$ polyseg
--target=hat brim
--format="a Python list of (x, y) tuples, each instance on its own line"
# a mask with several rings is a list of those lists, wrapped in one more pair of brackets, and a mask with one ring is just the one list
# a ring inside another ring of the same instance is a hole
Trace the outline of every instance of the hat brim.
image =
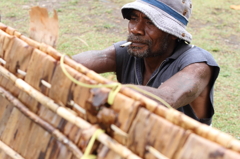
[(134, 9), (140, 11), (146, 15), (155, 25), (157, 27), (161, 30), (177, 37), (180, 39), (182, 39), (190, 43), (192, 39), (192, 35), (186, 31), (185, 26), (180, 22), (162, 10), (152, 5), (145, 2), (140, 1), (136, 1), (124, 5), (121, 10), (122, 12), (123, 17), (128, 19), (129, 17), (129, 11), (130, 9)]

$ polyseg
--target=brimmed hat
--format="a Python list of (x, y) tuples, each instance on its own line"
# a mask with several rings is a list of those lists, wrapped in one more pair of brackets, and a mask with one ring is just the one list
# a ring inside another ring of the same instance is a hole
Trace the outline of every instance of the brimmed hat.
[(173, 35), (190, 43), (192, 39), (192, 35), (186, 31), (186, 27), (188, 22), (188, 20), (191, 14), (192, 5), (190, 0), (137, 0), (135, 1), (127, 4), (122, 7), (122, 13), (123, 17), (129, 19), (129, 16), (130, 10), (134, 9), (140, 11), (146, 15), (159, 29), (163, 31)]

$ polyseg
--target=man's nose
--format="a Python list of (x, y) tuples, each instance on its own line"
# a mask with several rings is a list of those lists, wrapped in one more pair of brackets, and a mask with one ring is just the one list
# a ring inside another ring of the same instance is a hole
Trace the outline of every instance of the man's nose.
[(144, 35), (144, 25), (140, 22), (139, 22), (134, 25), (133, 26), (130, 30), (132, 34), (137, 35)]

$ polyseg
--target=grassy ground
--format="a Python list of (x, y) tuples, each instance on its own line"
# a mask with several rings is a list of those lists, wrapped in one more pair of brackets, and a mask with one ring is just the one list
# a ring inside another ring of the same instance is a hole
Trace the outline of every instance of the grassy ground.
[[(221, 68), (221, 72), (216, 82), (215, 93), (215, 115), (213, 121), (213, 126), (224, 132), (229, 133), (240, 140), (240, 96), (240, 81), (239, 83), (240, 70), (240, 11), (230, 9), (230, 5), (240, 5), (239, 0), (213, 0), (209, 1), (195, 0), (193, 2), (194, 10), (187, 30), (193, 35), (193, 44), (201, 47), (212, 53)], [(32, 5), (46, 6), (49, 10), (56, 9), (58, 13), (60, 26), (60, 31), (57, 49), (61, 52), (73, 54), (89, 50), (96, 50), (105, 48), (120, 40), (125, 40), (127, 33), (127, 21), (121, 18), (120, 9), (123, 4), (130, 1), (124, 0), (89, 0), (87, 1), (79, 0), (49, 0), (1, 0), (0, 5), (0, 12), (2, 22), (17, 29), (24, 34), (28, 35), (29, 17), (28, 13)]]
[(223, 131), (231, 134), (240, 140), (240, 96), (239, 98), (240, 90), (240, 84), (239, 80), (240, 70), (240, 26), (240, 11), (230, 9), (230, 5), (237, 4), (239, 5), (239, 1), (233, 1), (212, 0), (210, 1), (201, 1), (201, 3), (197, 3), (198, 1), (194, 2), (196, 3), (193, 14), (192, 23), (190, 23), (189, 30), (193, 35), (194, 37), (193, 43), (204, 48), (212, 53), (216, 59), (221, 68), (220, 75), (216, 83), (215, 92), (215, 103), (216, 113), (214, 119), (213, 126), (218, 128)]

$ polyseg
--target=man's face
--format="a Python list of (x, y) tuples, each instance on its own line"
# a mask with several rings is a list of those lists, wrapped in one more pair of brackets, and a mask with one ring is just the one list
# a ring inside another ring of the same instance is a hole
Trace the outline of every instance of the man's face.
[(146, 15), (139, 11), (135, 10), (134, 9), (131, 13), (130, 18), (128, 25), (129, 36), (128, 37), (127, 41), (131, 41), (133, 43), (132, 44), (128, 46), (128, 53), (131, 55), (142, 58), (147, 57), (153, 57), (163, 55), (166, 51), (168, 47), (171, 36), (157, 28), (153, 23)]

